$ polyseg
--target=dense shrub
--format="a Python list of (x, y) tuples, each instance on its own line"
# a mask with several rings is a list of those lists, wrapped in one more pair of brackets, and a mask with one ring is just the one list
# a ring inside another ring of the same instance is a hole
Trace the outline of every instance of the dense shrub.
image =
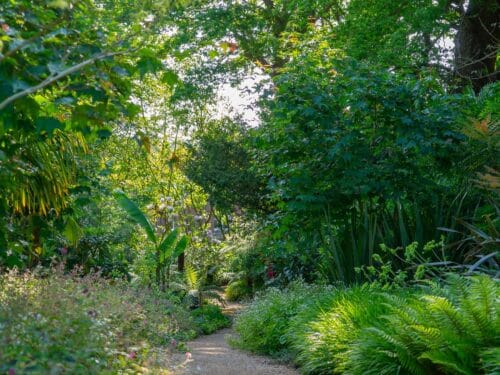
[(116, 373), (120, 370), (133, 369), (146, 362), (149, 349), (154, 346), (169, 343), (172, 337), (185, 338), (193, 337), (195, 333), (188, 313), (163, 294), (147, 290), (137, 290), (121, 280), (105, 280), (94, 274), (83, 277), (50, 271), (51, 276), (35, 275), (31, 273), (19, 274), (11, 272), (0, 275), (0, 372), (35, 373)]
[(418, 288), (395, 287), (383, 290), (370, 286), (321, 290), (301, 285), (285, 291), (271, 290), (256, 300), (237, 320), (236, 328), (241, 337), (237, 343), (240, 347), (257, 352), (273, 354), (286, 352), (291, 354), (304, 373), (317, 374), (345, 373), (350, 374), (495, 374), (500, 369), (498, 359), (500, 339), (500, 321), (498, 317), (498, 282), (486, 276), (466, 278), (456, 276), (443, 286), (435, 285)]
[(499, 351), (500, 341), (500, 320), (498, 315), (500, 290), (498, 282), (486, 276), (481, 276), (468, 279), (457, 277), (452, 278), (446, 288), (439, 293), (426, 294), (419, 298), (409, 300), (390, 298), (390, 312), (380, 324), (365, 328), (362, 334), (352, 347), (348, 354), (347, 366), (352, 374), (477, 374), (481, 373), (496, 374), (500, 371)]
[(292, 319), (287, 331), (288, 342), (296, 356), (295, 361), (302, 366), (303, 371), (307, 373), (331, 373), (332, 369), (343, 370), (346, 352), (351, 346), (354, 340), (359, 336), (361, 329), (375, 321), (388, 310), (380, 294), (368, 287), (347, 289), (342, 289), (334, 291), (315, 304), (308, 306)]
[(329, 291), (322, 291), (320, 287), (309, 286), (299, 283), (295, 283), (285, 290), (281, 290), (274, 288), (269, 289), (265, 294), (256, 297), (251, 306), (236, 318), (235, 324), (235, 328), (240, 337), (232, 343), (236, 346), (259, 353), (277, 356), (284, 355), (289, 350), (285, 335), (287, 329), (290, 321), (308, 302), (320, 298)]
[(201, 307), (196, 309), (191, 312), (194, 322), (199, 330), (204, 334), (210, 334), (222, 328), (228, 327), (230, 324), (230, 319), (222, 313), (221, 307), (214, 305), (205, 305)]
[(250, 289), (243, 280), (232, 281), (225, 289), (225, 294), (226, 298), (230, 301), (237, 301), (249, 296), (251, 294), (251, 290)]

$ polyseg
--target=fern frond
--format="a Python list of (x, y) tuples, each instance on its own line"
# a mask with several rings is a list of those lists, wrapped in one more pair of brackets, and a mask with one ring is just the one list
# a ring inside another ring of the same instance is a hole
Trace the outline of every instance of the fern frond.
[(187, 285), (190, 290), (197, 290), (198, 288), (198, 284), (199, 280), (197, 272), (194, 269), (191, 265), (186, 265), (185, 268), (185, 277)]

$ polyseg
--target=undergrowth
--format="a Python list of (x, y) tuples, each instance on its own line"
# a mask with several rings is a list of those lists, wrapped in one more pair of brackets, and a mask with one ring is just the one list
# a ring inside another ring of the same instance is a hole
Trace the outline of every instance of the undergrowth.
[(56, 270), (46, 274), (10, 272), (0, 275), (0, 373), (67, 373), (78, 374), (101, 373), (115, 373), (123, 371), (139, 372), (147, 365), (149, 352), (155, 346), (169, 344), (174, 337), (181, 341), (196, 336), (196, 327), (186, 309), (178, 304), (173, 296), (147, 289), (136, 289), (125, 281), (104, 279), (97, 274), (82, 276), (75, 273), (68, 275)]
[(461, 277), (451, 275), (443, 285), (434, 284), (417, 287), (394, 287), (383, 290), (369, 285), (350, 288), (322, 288), (296, 284), (286, 291), (273, 289), (257, 298), (237, 319), (235, 327), (240, 336), (233, 345), (255, 352), (275, 355), (287, 353), (306, 374), (463, 374), (498, 374), (500, 370), (499, 352), (500, 340), (499, 300), (499, 286), (497, 281), (487, 276)]

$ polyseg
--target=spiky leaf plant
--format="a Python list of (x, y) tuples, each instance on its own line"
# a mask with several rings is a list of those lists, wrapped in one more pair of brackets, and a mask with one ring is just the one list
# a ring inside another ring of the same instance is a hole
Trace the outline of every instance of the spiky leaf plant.
[(427, 294), (415, 299), (407, 299), (387, 298), (391, 313), (385, 316), (383, 321), (364, 330), (349, 352), (346, 367), (351, 374), (466, 374), (492, 373), (498, 365), (497, 349), (500, 345), (500, 322), (498, 314), (500, 289), (497, 281), (487, 276), (478, 276), (469, 278), (450, 276), (441, 296), (437, 293)]

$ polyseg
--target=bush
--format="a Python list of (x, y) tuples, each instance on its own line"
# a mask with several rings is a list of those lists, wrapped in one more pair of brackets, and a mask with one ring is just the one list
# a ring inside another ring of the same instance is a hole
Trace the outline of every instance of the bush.
[(243, 280), (232, 281), (226, 288), (225, 291), (225, 295), (228, 301), (237, 301), (242, 299), (251, 295), (251, 291), (250, 289)]
[(306, 307), (291, 321), (287, 331), (287, 339), (295, 355), (295, 362), (302, 366), (303, 373), (330, 373), (334, 370), (344, 373), (343, 365), (346, 359), (346, 353), (360, 333), (362, 328), (378, 320), (381, 315), (388, 311), (382, 296), (371, 288), (365, 286), (348, 289), (339, 289), (326, 296), (314, 304)]
[(221, 308), (215, 305), (205, 305), (201, 307), (196, 309), (191, 312), (194, 322), (200, 331), (204, 334), (210, 334), (222, 328), (228, 327), (231, 322), (229, 318), (223, 314)]
[(497, 281), (487, 276), (468, 278), (454, 276), (449, 282), (446, 288), (437, 293), (427, 294), (417, 299), (409, 300), (390, 298), (390, 312), (380, 324), (366, 327), (349, 352), (347, 366), (352, 374), (391, 374), (395, 373), (406, 374), (497, 374), (500, 369), (499, 357), (500, 335), (500, 322), (498, 314), (500, 289)]
[(236, 343), (239, 347), (260, 353), (291, 355), (304, 373), (315, 374), (330, 374), (334, 373), (361, 374), (498, 374), (500, 369), (498, 358), (500, 342), (500, 320), (498, 314), (499, 282), (487, 276), (464, 277), (454, 276), (444, 285), (433, 284), (421, 288), (395, 287), (383, 289), (378, 286), (367, 285), (360, 287), (331, 289), (297, 284), (286, 290), (272, 289), (258, 298), (237, 318), (236, 329), (241, 336)]
[(75, 274), (67, 275), (51, 270), (49, 276), (30, 273), (20, 274), (13, 271), (0, 276), (0, 372), (35, 373), (114, 373), (130, 369), (136, 371), (138, 366), (146, 363), (149, 349), (156, 345), (168, 344), (172, 337), (193, 337), (192, 323), (187, 312), (172, 302), (165, 294), (143, 289), (139, 290), (120, 280), (105, 280), (94, 274), (81, 277)]
[(275, 288), (269, 289), (266, 293), (256, 297), (252, 304), (236, 318), (235, 325), (235, 329), (239, 335), (238, 339), (234, 340), (232, 344), (240, 348), (263, 354), (268, 354), (274, 356), (282, 356), (287, 354), (289, 348), (288, 347), (285, 335), (287, 329), (290, 321), (305, 305), (309, 301), (317, 299), (323, 293), (329, 293), (318, 287), (309, 286), (299, 283), (295, 283), (285, 290), (280, 290)]

